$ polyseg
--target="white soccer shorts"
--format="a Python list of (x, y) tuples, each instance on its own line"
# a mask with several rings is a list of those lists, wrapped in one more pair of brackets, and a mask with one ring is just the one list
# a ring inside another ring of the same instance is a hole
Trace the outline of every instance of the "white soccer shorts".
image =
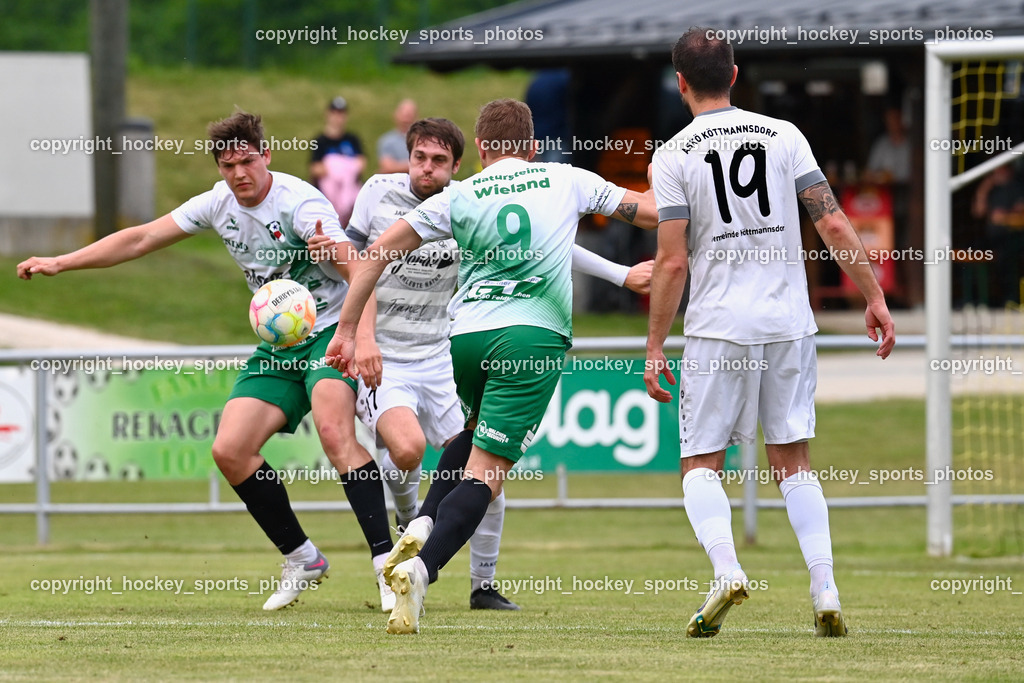
[(378, 447), (383, 447), (383, 443), (376, 433), (376, 424), (381, 414), (394, 407), (407, 407), (416, 414), (428, 444), (435, 448), (442, 448), (445, 443), (464, 429), (465, 420), (456, 391), (451, 355), (445, 354), (436, 358), (405, 362), (384, 361), (382, 384), (372, 391), (360, 380), (356, 408), (357, 417), (373, 432)]
[(735, 444), (754, 442), (759, 421), (767, 444), (787, 444), (806, 440), (814, 436), (815, 417), (814, 398), (817, 370), (814, 336), (810, 335), (797, 340), (756, 345), (741, 345), (722, 340), (705, 338), (687, 338), (680, 373), (680, 457), (714, 453)]

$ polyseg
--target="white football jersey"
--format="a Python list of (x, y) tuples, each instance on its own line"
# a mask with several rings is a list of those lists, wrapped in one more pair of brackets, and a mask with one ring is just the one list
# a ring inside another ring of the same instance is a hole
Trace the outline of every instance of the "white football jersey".
[(730, 107), (702, 113), (653, 155), (653, 183), (660, 220), (688, 219), (687, 238), (690, 272), (690, 300), (685, 314), (684, 335), (720, 339), (742, 344), (759, 344), (797, 339), (817, 332), (809, 302), (803, 257), (798, 192), (825, 180), (802, 133), (789, 122)]
[[(450, 322), (446, 308), (457, 283), (459, 259), (458, 248), (453, 239), (426, 243), (403, 258), (387, 265), (375, 288), (377, 305), (376, 340), (384, 358), (390, 360), (409, 361), (436, 357), (450, 352), (448, 337)], [(376, 241), (385, 230), (422, 202), (410, 189), (410, 177), (408, 173), (377, 174), (370, 178), (360, 191), (346, 232), (357, 247), (362, 248)]]
[(209, 191), (190, 199), (170, 214), (181, 229), (191, 234), (213, 228), (221, 238), (232, 257), (244, 272), (249, 288), (253, 292), (270, 280), (288, 278), (303, 284), (316, 300), (317, 316), (314, 333), (337, 323), (348, 286), (330, 264), (316, 265), (309, 258), (307, 243), (315, 233), (315, 224), (319, 218), (325, 234), (338, 242), (348, 241), (339, 223), (336, 211), (322, 193), (307, 182), (288, 174), (272, 172), (272, 187), (267, 196), (257, 207), (246, 207), (239, 204), (225, 181), (220, 181)]

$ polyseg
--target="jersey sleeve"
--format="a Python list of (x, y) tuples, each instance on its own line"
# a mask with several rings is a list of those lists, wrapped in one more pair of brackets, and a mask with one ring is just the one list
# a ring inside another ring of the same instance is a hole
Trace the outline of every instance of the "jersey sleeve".
[(576, 194), (577, 209), (580, 214), (591, 214), (595, 213), (608, 216), (613, 214), (621, 202), (626, 190), (604, 179), (600, 176), (588, 170), (570, 167), (573, 173), (574, 183)]
[(450, 187), (446, 187), (443, 191), (430, 197), (403, 217), (412, 227), (415, 232), (425, 241), (431, 241), (453, 237), (451, 221)]
[(793, 149), (793, 162), (795, 189), (798, 194), (809, 187), (826, 180), (814, 157), (809, 144), (804, 135), (793, 125), (794, 144)]
[(357, 195), (349, 222), (345, 229), (346, 234), (355, 246), (360, 250), (364, 250), (369, 240), (373, 210), (379, 199), (379, 193), (375, 192), (376, 176), (370, 178)]
[(664, 221), (682, 219), (687, 221), (690, 217), (690, 208), (682, 181), (681, 170), (681, 164), (677, 162), (674, 154), (659, 152), (654, 155), (652, 173), (654, 190), (659, 222)]
[(171, 217), (182, 230), (190, 234), (196, 234), (213, 227), (212, 222), (213, 209), (215, 201), (215, 193), (213, 189), (209, 191), (193, 197), (171, 212)]
[(324, 234), (337, 242), (346, 242), (348, 238), (340, 225), (336, 211), (327, 199), (322, 196), (312, 196), (299, 203), (293, 212), (292, 221), (292, 227), (295, 234), (307, 243), (316, 234), (315, 226), (319, 219)]
[(607, 281), (619, 287), (623, 286), (630, 270), (628, 266), (612, 262), (586, 249), (578, 244), (574, 244), (572, 252), (572, 269), (577, 272), (584, 273)]

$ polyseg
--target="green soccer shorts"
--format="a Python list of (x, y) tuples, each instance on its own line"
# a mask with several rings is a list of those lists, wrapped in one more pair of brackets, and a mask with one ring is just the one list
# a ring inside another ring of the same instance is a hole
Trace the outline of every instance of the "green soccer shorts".
[(236, 379), (229, 398), (248, 397), (256, 398), (280, 407), (286, 416), (287, 424), (281, 431), (287, 433), (293, 433), (311, 408), (311, 397), (314, 384), (323, 379), (338, 379), (344, 381), (354, 392), (358, 389), (357, 379), (344, 377), (343, 373), (326, 364), (324, 358), (327, 347), (334, 334), (336, 325), (332, 325), (314, 334), (299, 344), (286, 348), (277, 348), (265, 342), (258, 346)]
[(452, 336), (451, 343), (455, 383), (469, 421), (477, 420), (473, 441), (474, 445), (514, 462), (520, 459), (534, 438), (561, 375), (569, 340), (561, 334), (544, 328), (529, 326), (513, 326)]

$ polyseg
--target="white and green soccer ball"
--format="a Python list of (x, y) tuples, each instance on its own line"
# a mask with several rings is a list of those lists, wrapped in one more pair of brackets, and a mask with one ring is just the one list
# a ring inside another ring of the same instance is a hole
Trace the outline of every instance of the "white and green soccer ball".
[(259, 338), (277, 347), (286, 347), (294, 345), (305, 339), (312, 330), (316, 319), (316, 305), (311, 293), (302, 285), (289, 279), (280, 279), (268, 282), (258, 289), (252, 298), (249, 309), (249, 317), (251, 325)]

